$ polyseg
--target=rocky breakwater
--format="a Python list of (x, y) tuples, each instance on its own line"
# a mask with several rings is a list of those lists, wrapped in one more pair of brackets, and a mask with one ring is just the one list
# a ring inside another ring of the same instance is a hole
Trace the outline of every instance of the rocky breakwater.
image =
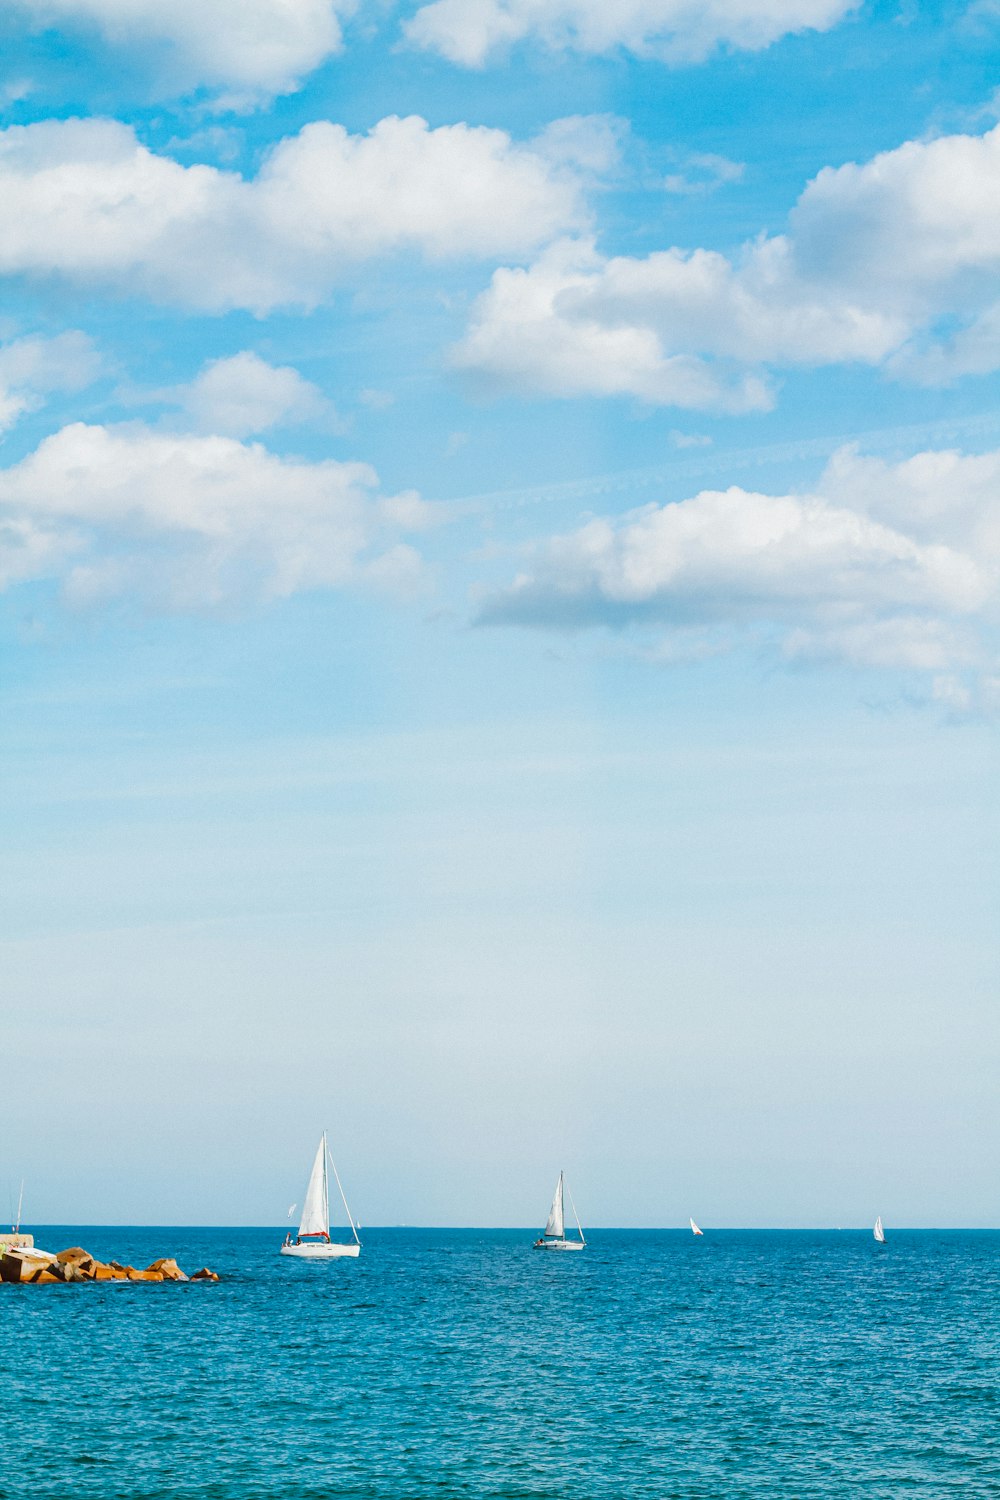
[(115, 1260), (105, 1264), (80, 1247), (72, 1247), (54, 1254), (32, 1247), (8, 1248), (0, 1258), (0, 1281), (11, 1283), (50, 1284), (102, 1281), (169, 1282), (219, 1281), (218, 1275), (205, 1267), (188, 1277), (179, 1267), (176, 1260), (168, 1257), (155, 1260), (143, 1270)]

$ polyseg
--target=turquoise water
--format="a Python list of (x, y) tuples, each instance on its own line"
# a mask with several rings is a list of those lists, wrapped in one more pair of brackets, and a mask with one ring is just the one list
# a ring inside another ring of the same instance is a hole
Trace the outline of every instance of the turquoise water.
[(532, 1231), (371, 1230), (359, 1261), (307, 1266), (277, 1256), (281, 1230), (73, 1229), (37, 1231), (43, 1245), (81, 1243), (98, 1255), (143, 1263), (173, 1253), (189, 1271), (206, 1262), (227, 1278), (219, 1285), (97, 1285), (0, 1289), (4, 1384), (0, 1431), (1, 1500), (174, 1500), (235, 1500), (454, 1497), (658, 1497), (1000, 1496), (1000, 1232), (897, 1232), (882, 1252), (867, 1233), (711, 1231), (699, 1242), (686, 1232), (595, 1232), (585, 1253), (569, 1256), (531, 1253)]

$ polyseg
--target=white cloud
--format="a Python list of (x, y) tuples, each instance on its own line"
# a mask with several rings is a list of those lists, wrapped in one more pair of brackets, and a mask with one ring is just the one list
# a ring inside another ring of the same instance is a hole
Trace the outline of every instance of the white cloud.
[(39, 27), (59, 26), (96, 29), (107, 44), (150, 52), (162, 89), (170, 93), (201, 86), (230, 89), (246, 101), (294, 91), (303, 79), (341, 46), (339, 17), (354, 7), (329, 0), (168, 0), (12, 0), (13, 5)]
[(206, 165), (185, 166), (145, 149), (129, 127), (110, 120), (48, 121), (0, 132), (0, 274), (57, 275), (210, 311), (246, 308), (261, 314), (278, 305), (312, 305), (327, 294), (348, 269), (373, 256), (412, 250), (433, 259), (522, 255), (585, 219), (579, 177), (573, 170), (493, 129), (459, 124), (432, 129), (419, 117), (387, 117), (362, 136), (328, 122), (315, 122), (273, 148), (253, 180)]
[[(735, 259), (706, 249), (658, 251), (644, 258), (599, 256), (589, 240), (550, 247), (528, 269), (499, 269), (473, 309), (469, 330), (452, 355), (456, 365), (493, 384), (567, 395), (623, 393), (661, 404), (734, 410), (764, 406), (766, 367), (855, 361), (885, 367), (893, 374), (927, 381), (1000, 368), (1000, 322), (996, 292), (1000, 258), (1000, 126), (982, 137), (954, 136), (924, 143), (910, 142), (865, 164), (825, 169), (808, 185), (791, 214), (787, 234), (751, 241)], [(958, 326), (945, 341), (935, 331), (941, 318)]]
[(454, 367), (476, 376), (488, 388), (537, 391), (558, 396), (629, 395), (648, 402), (691, 409), (739, 412), (767, 408), (771, 399), (765, 383), (756, 376), (713, 366), (687, 349), (668, 348), (651, 318), (610, 318), (597, 295), (605, 286), (605, 270), (617, 263), (602, 261), (589, 242), (559, 242), (548, 249), (530, 269), (500, 268), (477, 303), (466, 335), (450, 356)]
[(623, 141), (629, 134), (629, 122), (624, 118), (609, 114), (567, 116), (551, 121), (531, 143), (533, 149), (546, 159), (558, 165), (567, 165), (596, 176), (610, 171), (620, 159)]
[(88, 600), (118, 594), (136, 594), (160, 608), (209, 607), (240, 599), (282, 597), (303, 590), (370, 580), (384, 586), (396, 579), (411, 586), (418, 557), (400, 535), (425, 527), (430, 510), (415, 495), (380, 496), (377, 475), (366, 463), (310, 462), (279, 457), (258, 444), (243, 444), (229, 437), (166, 434), (140, 425), (112, 428), (76, 423), (51, 436), (23, 461), (0, 472), (0, 578), (57, 577), (73, 599)]
[(699, 195), (711, 192), (723, 185), (741, 180), (745, 171), (745, 165), (714, 153), (691, 152), (682, 158), (680, 171), (666, 175), (663, 185), (667, 192), (679, 195)]
[(641, 626), (669, 636), (694, 630), (723, 632), (728, 645), (769, 640), (789, 659), (834, 659), (861, 665), (939, 673), (989, 664), (1000, 599), (1000, 451), (972, 457), (953, 452), (919, 454), (895, 465), (847, 449), (833, 457), (814, 492), (776, 496), (741, 490), (705, 491), (678, 503), (647, 506), (622, 517), (596, 517), (572, 533), (552, 538), (535, 551), (532, 569), (485, 603), (482, 621), (563, 628)]
[(260, 434), (274, 427), (316, 421), (336, 425), (336, 412), (321, 391), (291, 366), (271, 366), (252, 351), (243, 351), (235, 355), (209, 362), (191, 383), (159, 394), (180, 407), (198, 431), (239, 438)]
[(24, 414), (41, 406), (46, 396), (57, 391), (74, 391), (82, 389), (96, 379), (100, 371), (100, 359), (90, 339), (81, 332), (69, 331), (52, 337), (30, 335), (0, 345), (0, 432), (9, 428)]
[(435, 0), (421, 7), (404, 29), (411, 43), (440, 53), (452, 61), (470, 67), (481, 67), (494, 55), (529, 37), (554, 50), (570, 49), (587, 54), (600, 54), (619, 49), (676, 63), (702, 60), (718, 47), (757, 51), (789, 33), (828, 29), (854, 8), (854, 0), (747, 0), (637, 0), (471, 0)]

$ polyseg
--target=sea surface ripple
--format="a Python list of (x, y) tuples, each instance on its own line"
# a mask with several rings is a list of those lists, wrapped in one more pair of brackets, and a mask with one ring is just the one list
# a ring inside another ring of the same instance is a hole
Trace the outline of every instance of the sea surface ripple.
[(99, 1256), (147, 1264), (155, 1255), (174, 1254), (188, 1271), (206, 1263), (224, 1275), (220, 1285), (104, 1284), (0, 1288), (4, 1396), (0, 1425), (0, 1500), (362, 1500), (534, 1500), (571, 1490), (582, 1500), (864, 1496), (868, 1499), (1000, 1496), (1000, 1232), (896, 1232), (881, 1250), (868, 1232), (710, 1231), (699, 1241), (685, 1231), (595, 1231), (582, 1255), (533, 1254), (530, 1230), (371, 1230), (360, 1260), (311, 1265), (278, 1257), (279, 1230), (74, 1228), (36, 1231), (41, 1245), (82, 1244)]

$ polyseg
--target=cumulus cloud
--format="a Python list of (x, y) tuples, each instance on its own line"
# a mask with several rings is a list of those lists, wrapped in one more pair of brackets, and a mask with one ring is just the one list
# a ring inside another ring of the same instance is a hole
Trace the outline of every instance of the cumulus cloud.
[(406, 535), (426, 527), (433, 512), (416, 495), (383, 496), (374, 469), (359, 462), (309, 462), (277, 456), (259, 444), (246, 444), (229, 437), (169, 434), (136, 424), (117, 428), (76, 423), (59, 430), (19, 463), (0, 472), (0, 580), (57, 577), (71, 598), (83, 601), (133, 593), (156, 606), (171, 609), (213, 607), (234, 600), (283, 597), (299, 591), (366, 581), (399, 588), (411, 584), (421, 565)]
[(234, 91), (241, 103), (294, 91), (303, 79), (341, 46), (339, 18), (354, 7), (336, 0), (212, 0), (209, 5), (199, 0), (119, 0), (12, 0), (12, 5), (40, 29), (57, 26), (96, 31), (107, 45), (138, 50), (149, 55), (162, 92), (172, 93), (200, 86)]
[[(531, 268), (501, 268), (494, 274), (489, 290), (478, 299), (465, 337), (451, 352), (451, 363), (489, 389), (530, 390), (558, 396), (630, 395), (652, 403), (691, 409), (741, 412), (767, 408), (771, 403), (769, 388), (759, 377), (719, 363), (714, 365), (674, 339), (669, 346), (649, 316), (616, 319), (600, 304), (607, 268), (616, 264), (599, 258), (591, 242), (561, 241), (546, 250)], [(626, 270), (641, 263), (619, 261)], [(711, 292), (705, 288), (703, 299), (711, 302)]]
[(955, 452), (920, 453), (904, 463), (891, 464), (847, 448), (834, 456), (813, 492), (773, 495), (742, 490), (704, 491), (677, 503), (647, 506), (620, 517), (595, 517), (573, 532), (552, 538), (537, 548), (531, 569), (484, 603), (481, 622), (559, 628), (644, 626), (666, 639), (679, 632), (690, 642), (692, 632), (729, 646), (767, 640), (788, 659), (829, 659), (936, 674), (988, 663), (1000, 596), (1000, 451), (972, 457)]
[[(735, 411), (768, 404), (767, 367), (854, 361), (925, 381), (1000, 368), (1000, 323), (996, 291), (1000, 260), (1000, 130), (999, 126), (981, 137), (962, 135), (906, 144), (863, 164), (824, 169), (807, 187), (790, 215), (787, 233), (752, 241), (733, 259), (711, 250), (670, 248), (641, 258), (600, 256), (590, 240), (549, 246), (528, 268), (500, 268), (475, 305), (466, 335), (453, 352), (455, 365), (498, 387), (529, 388), (556, 395), (626, 394), (654, 403)], [(937, 331), (944, 318), (954, 329), (944, 340)]]
[(7, 430), (24, 414), (40, 407), (48, 395), (60, 391), (78, 391), (97, 379), (101, 366), (100, 358), (90, 339), (76, 330), (51, 337), (32, 335), (18, 338), (0, 346), (0, 432)]
[(252, 351), (243, 351), (235, 355), (209, 362), (191, 383), (155, 395), (179, 407), (196, 430), (206, 433), (242, 438), (262, 433), (274, 427), (318, 421), (337, 426), (335, 409), (318, 388), (290, 366), (272, 366)]
[(209, 311), (247, 308), (260, 315), (279, 305), (311, 306), (327, 294), (348, 269), (373, 256), (412, 250), (434, 260), (528, 254), (554, 235), (586, 222), (579, 177), (571, 168), (497, 130), (460, 124), (432, 129), (420, 117), (387, 117), (362, 136), (329, 122), (314, 122), (273, 148), (253, 180), (204, 164), (185, 166), (144, 148), (130, 127), (106, 119), (50, 121), (0, 131), (0, 195), (6, 208), (0, 224), (0, 274), (54, 275)]
[(854, 0), (767, 0), (616, 0), (611, 4), (604, 0), (435, 0), (421, 7), (404, 29), (413, 45), (438, 52), (457, 64), (480, 68), (493, 56), (528, 37), (553, 50), (570, 50), (593, 55), (620, 49), (674, 63), (701, 61), (719, 46), (756, 52), (788, 33), (828, 29), (854, 8)]

